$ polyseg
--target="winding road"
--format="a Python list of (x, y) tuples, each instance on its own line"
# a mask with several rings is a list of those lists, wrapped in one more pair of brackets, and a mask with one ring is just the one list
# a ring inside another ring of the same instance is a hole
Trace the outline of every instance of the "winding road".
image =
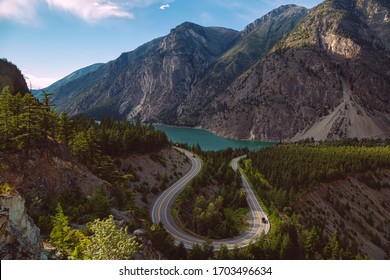
[[(162, 223), (167, 231), (173, 236), (177, 244), (183, 242), (186, 249), (191, 249), (194, 243), (203, 244), (205, 240), (187, 233), (178, 227), (174, 221), (172, 214), (172, 207), (176, 198), (188, 183), (200, 172), (202, 165), (201, 160), (188, 151), (180, 148), (175, 148), (177, 149), (185, 154), (191, 161), (192, 166), (190, 171), (179, 180), (161, 194), (158, 197), (152, 205), (151, 214), (152, 221), (157, 224)], [(244, 188), (247, 194), (247, 199), (250, 210), (248, 217), (248, 221), (249, 225), (248, 230), (241, 235), (230, 239), (216, 240), (212, 240), (215, 250), (219, 250), (222, 244), (225, 244), (229, 250), (234, 248), (236, 245), (240, 248), (248, 246), (251, 241), (255, 241), (262, 233), (267, 234), (271, 228), (267, 217), (256, 198), (249, 184), (244, 175), (240, 171)], [(231, 165), (234, 170), (238, 170), (238, 161), (245, 156), (241, 156), (232, 160)], [(262, 218), (265, 218), (266, 223), (262, 223)]]

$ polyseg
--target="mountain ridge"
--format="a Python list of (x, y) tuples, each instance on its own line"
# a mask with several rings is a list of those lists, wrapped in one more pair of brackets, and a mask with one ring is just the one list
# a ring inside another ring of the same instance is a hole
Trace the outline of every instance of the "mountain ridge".
[[(281, 6), (251, 23), (241, 32), (219, 27), (203, 27), (193, 23), (186, 22), (171, 30), (169, 34), (145, 44), (100, 67), (98, 71), (83, 76), (59, 89), (54, 99), (60, 110), (65, 110), (72, 115), (83, 113), (98, 119), (108, 115), (123, 119), (140, 119), (146, 122), (202, 127), (227, 138), (273, 141), (298, 140), (311, 136), (318, 140), (352, 137), (389, 137), (390, 116), (387, 108), (389, 104), (389, 59), (390, 25), (388, 4), (380, 0), (327, 0), (310, 10), (294, 5)], [(350, 97), (349, 102), (345, 97), (345, 91)]]
[(101, 66), (105, 64), (103, 63), (97, 63), (90, 65), (75, 71), (61, 79), (43, 89), (33, 89), (32, 92), (33, 95), (38, 98), (42, 98), (43, 92), (47, 92), (48, 93), (57, 91), (60, 87), (68, 83), (77, 79), (82, 76), (94, 71)]
[[(211, 116), (212, 120), (203, 120), (203, 126), (216, 133), (233, 138), (246, 138), (260, 140), (298, 140), (313, 136), (316, 140), (335, 139), (350, 137), (365, 138), (384, 138), (390, 136), (390, 122), (388, 109), (389, 99), (389, 58), (383, 48), (372, 40), (371, 43), (352, 36), (342, 35), (345, 30), (356, 29), (356, 34), (371, 34), (368, 24), (358, 29), (354, 17), (354, 9), (349, 12), (338, 9), (336, 5), (356, 3), (352, 0), (340, 0), (336, 1), (326, 1), (314, 8), (304, 20), (261, 61), (234, 82), (225, 95), (215, 102), (228, 104), (227, 112), (240, 112), (241, 118), (234, 114), (220, 112)], [(341, 109), (327, 126), (318, 125), (327, 116), (331, 116), (337, 108)], [(354, 98), (342, 108), (338, 108), (344, 101), (345, 91), (351, 91)], [(326, 133), (318, 134), (304, 132), (315, 126), (317, 132), (326, 129)], [(375, 1), (365, 0), (368, 2), (378, 3)], [(372, 131), (371, 125), (376, 126)], [(332, 20), (328, 20), (330, 13)], [(358, 115), (365, 115), (361, 119)]]

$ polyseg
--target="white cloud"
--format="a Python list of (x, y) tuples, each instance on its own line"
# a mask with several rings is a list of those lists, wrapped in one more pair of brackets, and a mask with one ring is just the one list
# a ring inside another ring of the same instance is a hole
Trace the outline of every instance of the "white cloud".
[(16, 21), (24, 23), (29, 23), (37, 20), (37, 10), (38, 6), (43, 4), (47, 5), (52, 9), (62, 10), (72, 14), (90, 23), (95, 23), (102, 19), (114, 17), (134, 19), (134, 15), (131, 10), (138, 8), (146, 7), (156, 3), (159, 0), (130, 0), (126, 1), (122, 0), (46, 0), (0, 0), (0, 19), (4, 19)]
[(47, 87), (60, 79), (56, 78), (51, 78), (41, 77), (37, 77), (34, 75), (26, 73), (23, 72), (23, 77), (24, 75), (27, 84), (30, 89), (30, 83), (33, 90), (34, 89), (42, 89)]
[(35, 20), (36, 13), (35, 6), (39, 0), (0, 0), (0, 19), (4, 18), (5, 19), (12, 20), (24, 23), (29, 23)]
[(160, 10), (164, 10), (170, 8), (170, 5), (169, 4), (165, 4), (161, 6), (160, 5)]
[(51, 8), (61, 9), (71, 13), (79, 17), (88, 22), (93, 23), (105, 18), (113, 17), (134, 18), (134, 15), (128, 11), (116, 1), (114, 2), (110, 2), (102, 0), (45, 0)]
[(213, 17), (207, 12), (203, 12), (200, 14), (200, 18), (205, 21), (209, 21), (212, 20)]

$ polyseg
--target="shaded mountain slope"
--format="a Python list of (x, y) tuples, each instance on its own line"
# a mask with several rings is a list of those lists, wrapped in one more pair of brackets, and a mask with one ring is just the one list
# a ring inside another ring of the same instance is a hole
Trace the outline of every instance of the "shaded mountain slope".
[(0, 59), (0, 91), (6, 86), (10, 86), (10, 92), (13, 93), (19, 93), (24, 94), (29, 91), (25, 80), (20, 70), (13, 64), (5, 59)]
[[(182, 125), (190, 125), (199, 124), (200, 116), (204, 114), (203, 109), (220, 94), (224, 92), (230, 84), (269, 52), (275, 44), (285, 37), (308, 12), (305, 8), (294, 5), (284, 5), (272, 11), (250, 24), (241, 32), (241, 36), (239, 40), (211, 66), (204, 78), (195, 84), (184, 104), (179, 107), (179, 123)], [(218, 108), (224, 108), (224, 104), (218, 104)]]
[(98, 63), (83, 68), (76, 71), (70, 74), (56, 82), (49, 86), (41, 90), (32, 90), (32, 93), (35, 97), (40, 98), (42, 97), (43, 91), (47, 93), (55, 92), (60, 88), (68, 83), (69, 83), (81, 77), (94, 71), (98, 68), (104, 64), (102, 63)]
[(292, 139), (297, 140), (308, 137), (319, 139), (335, 139), (347, 137), (390, 137), (390, 112), (388, 108), (390, 101), (390, 61), (386, 42), (369, 27), (374, 25), (388, 28), (387, 16), (389, 9), (384, 5), (380, 5), (380, 1), (368, 0), (363, 2), (376, 4), (378, 14), (383, 14), (385, 18), (367, 17), (354, 5), (363, 1), (345, 0), (327, 1), (315, 8), (287, 38), (279, 43), (267, 57), (238, 79), (230, 86), (226, 93), (220, 96), (213, 105), (216, 109), (218, 103), (226, 104), (225, 110), (203, 117), (202, 125), (219, 134), (235, 138), (247, 138), (263, 140), (283, 140)]
[(59, 109), (65, 109), (71, 114), (85, 113), (99, 117), (102, 113), (114, 115), (120, 117), (132, 118), (141, 113), (142, 119), (152, 119), (157, 116), (162, 120), (167, 121), (175, 118), (175, 111), (178, 105), (182, 102), (192, 86), (204, 73), (208, 66), (226, 50), (238, 37), (238, 32), (222, 28), (206, 28), (190, 23), (184, 23), (171, 31), (171, 33), (165, 37), (154, 40), (144, 45), (132, 52), (122, 54), (118, 59), (108, 63), (94, 72), (80, 78), (64, 86), (58, 91), (55, 103), (59, 104)]
[(384, 138), (390, 136), (390, 38), (390, 15), (388, 2), (383, 0), (328, 0), (309, 11), (304, 8), (292, 5), (282, 6), (249, 25), (241, 32), (215, 27), (203, 27), (187, 22), (175, 28), (166, 36), (150, 42), (131, 52), (122, 54), (119, 58), (100, 67), (96, 70), (61, 86), (56, 92), (54, 102), (60, 110), (65, 110), (72, 115), (83, 113), (98, 119), (107, 116), (130, 119), (140, 118), (146, 122), (157, 122), (176, 125), (199, 126), (226, 137), (272, 141), (298, 140), (310, 137), (317, 139), (336, 139), (348, 137), (368, 138)]

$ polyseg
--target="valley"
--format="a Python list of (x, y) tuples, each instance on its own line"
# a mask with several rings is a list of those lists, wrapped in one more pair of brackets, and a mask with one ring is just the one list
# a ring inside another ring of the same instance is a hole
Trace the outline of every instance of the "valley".
[[(188, 127), (201, 127), (224, 138), (272, 142), (295, 141), (313, 137), (317, 140), (336, 139), (349, 137), (385, 139), (390, 136), (389, 123), (389, 47), (386, 30), (390, 28), (388, 7), (380, 0), (327, 0), (310, 10), (294, 5), (284, 5), (270, 12), (246, 26), (241, 32), (221, 27), (204, 27), (190, 22), (186, 22), (172, 29), (169, 34), (151, 41), (130, 52), (123, 53), (116, 59), (102, 65), (93, 66), (77, 71), (64, 80), (46, 89), (55, 93), (53, 100), (58, 111), (65, 110), (72, 116), (83, 114), (98, 119), (108, 116), (135, 121), (139, 117), (143, 122)], [(346, 102), (344, 97), (347, 92), (352, 101)]]
[(390, 6), (385, 0), (326, 0), (311, 9), (294, 5), (282, 5), (248, 24), (241, 31), (215, 26), (208, 27), (185, 21), (168, 32), (108, 62), (93, 64), (75, 71), (42, 90), (31, 89), (19, 68), (6, 59), (0, 59), (0, 259), (104, 260), (386, 260), (390, 258), (390, 41)]
[[(171, 187), (159, 197), (153, 205), (151, 213), (152, 219), (156, 224), (163, 223), (168, 232), (174, 236), (176, 243), (179, 244), (182, 242), (185, 248), (189, 249), (193, 248), (194, 244), (201, 244), (207, 241), (193, 234), (192, 232), (184, 231), (177, 225), (175, 219), (172, 215), (172, 210), (176, 198), (185, 187), (201, 170), (201, 160), (195, 157), (188, 151), (182, 150), (191, 161), (193, 168), (188, 174)], [(258, 238), (263, 234), (267, 234), (270, 229), (270, 224), (265, 213), (263, 211), (247, 180), (241, 172), (240, 172), (250, 211), (247, 215), (250, 226), (249, 229), (235, 238), (218, 240), (210, 240), (217, 251), (221, 250), (221, 246), (226, 246), (227, 249), (232, 250), (235, 248), (243, 248), (247, 246)], [(231, 166), (236, 172), (238, 169), (238, 162), (242, 157), (242, 156), (232, 160)]]

